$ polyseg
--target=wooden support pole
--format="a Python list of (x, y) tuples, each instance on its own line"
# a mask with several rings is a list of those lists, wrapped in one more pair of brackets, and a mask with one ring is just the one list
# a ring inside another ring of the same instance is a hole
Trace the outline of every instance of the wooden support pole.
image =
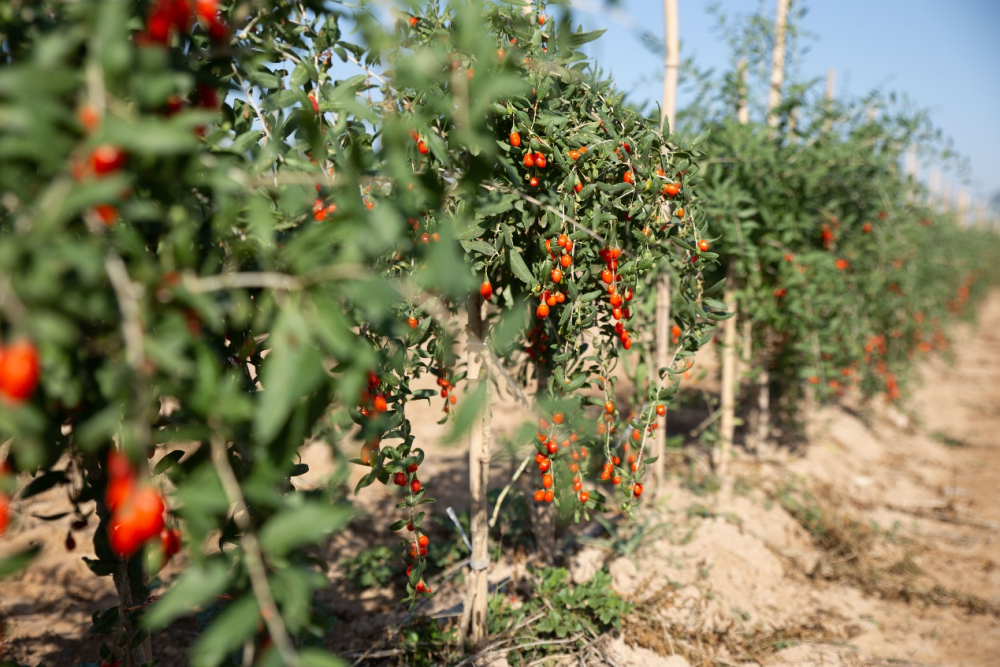
[[(678, 7), (676, 0), (663, 0), (664, 12), (665, 46), (663, 93), (661, 112), (661, 128), (664, 133), (675, 131), (676, 113), (676, 99), (680, 60), (679, 49)], [(657, 283), (657, 298), (655, 332), (656, 355), (655, 360), (655, 378), (659, 380), (659, 371), (669, 365), (671, 338), (671, 285), (669, 267), (662, 265)], [(653, 454), (657, 457), (653, 469), (656, 496), (662, 495), (666, 480), (665, 456), (666, 452), (667, 416), (659, 417), (660, 423), (655, 433), (655, 441), (653, 445)]]
[(664, 78), (661, 111), (661, 127), (665, 133), (669, 128), (670, 133), (675, 131), (676, 111), (676, 99), (680, 61), (679, 50), (678, 8), (676, 0), (664, 0), (665, 55), (664, 60)]
[[(728, 311), (734, 313), (732, 317), (722, 322), (723, 342), (721, 353), (720, 420), (720, 443), (712, 458), (713, 468), (718, 476), (723, 476), (732, 453), (735, 429), (735, 407), (738, 370), (737, 365), (737, 307), (735, 295), (736, 285), (735, 268), (731, 260), (727, 266), (725, 293), (723, 299)], [(737, 68), (737, 76), (739, 91), (737, 114), (738, 121), (744, 125), (750, 123), (746, 97), (746, 59), (740, 59)], [(751, 324), (748, 319), (744, 324), (744, 361), (748, 366), (750, 361), (750, 341), (752, 333)]]
[[(768, 126), (774, 128), (778, 126), (777, 108), (781, 99), (781, 88), (784, 80), (785, 46), (789, 0), (777, 0), (774, 30), (774, 46), (772, 54), (772, 67), (768, 100)], [(757, 389), (758, 398), (757, 407), (757, 432), (753, 444), (757, 447), (768, 439), (770, 426), (769, 409), (769, 374), (767, 370), (762, 368), (758, 376)]]
[(488, 638), (488, 627), (487, 623), (489, 550), (488, 545), (488, 510), (487, 495), (490, 461), (490, 421), (491, 389), (488, 377), (489, 365), (486, 356), (481, 296), (476, 292), (468, 298), (468, 378), (476, 378), (485, 391), (482, 407), (476, 417), (468, 435), (469, 442), (470, 526), (472, 550), (465, 602), (459, 630), (459, 647), (463, 647), (467, 638), (473, 650), (482, 646)]
[(746, 78), (746, 73), (747, 63), (746, 58), (741, 58), (738, 63), (737, 68), (737, 76), (739, 88), (739, 99), (737, 111), (737, 118), (739, 123), (744, 125), (749, 124), (749, 111), (747, 101)]
[[(669, 351), (671, 342), (670, 325), (671, 296), (670, 277), (668, 269), (664, 267), (658, 281), (657, 290), (656, 323), (656, 373), (654, 382), (659, 380), (659, 370), (665, 368), (669, 363)], [(666, 469), (665, 464), (666, 446), (667, 414), (659, 418), (660, 424), (655, 433), (654, 455), (658, 457), (653, 466), (657, 497), (662, 496), (666, 481)]]
[[(544, 565), (550, 565), (554, 562), (556, 549), (555, 531), (556, 525), (556, 513), (553, 503), (530, 503), (529, 517), (531, 528), (536, 544), (536, 553), (539, 561)], [(540, 363), (536, 363), (536, 401), (548, 391), (548, 381), (549, 375), (548, 368)]]
[(836, 73), (834, 68), (829, 68), (827, 74), (824, 98), (827, 117), (824, 122), (824, 131), (829, 132), (832, 127), (832, 122), (833, 102), (835, 94), (836, 80)]
[[(737, 353), (736, 349), (737, 337), (737, 329), (736, 316), (734, 315), (722, 323), (723, 330), (720, 432), (720, 447), (715, 451), (717, 455), (713, 462), (715, 471), (718, 476), (724, 476), (731, 456), (735, 426), (735, 398)], [(725, 303), (729, 312), (736, 313), (735, 288), (735, 273), (733, 261), (730, 260), (727, 267)]]
[(769, 127), (776, 128), (779, 122), (777, 108), (781, 100), (781, 91), (784, 79), (785, 51), (785, 41), (789, 0), (777, 0), (774, 30), (774, 45), (772, 55), (772, 67), (768, 94), (767, 123)]
[(957, 200), (956, 219), (959, 226), (964, 227), (968, 225), (968, 215), (970, 203), (969, 194), (965, 188), (959, 188), (957, 194)]

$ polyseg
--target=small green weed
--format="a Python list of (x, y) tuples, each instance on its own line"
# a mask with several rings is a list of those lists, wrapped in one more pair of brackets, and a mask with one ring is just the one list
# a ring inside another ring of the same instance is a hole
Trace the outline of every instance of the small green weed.
[(616, 524), (596, 514), (594, 520), (601, 525), (610, 537), (602, 539), (580, 538), (582, 543), (593, 545), (608, 549), (621, 556), (631, 556), (645, 541), (653, 538), (658, 531), (667, 528), (667, 523), (660, 523), (651, 526), (648, 519), (642, 522), (629, 521), (622, 524)]
[(513, 643), (507, 657), (509, 664), (515, 666), (533, 663), (547, 655), (567, 652), (584, 645), (593, 637), (609, 630), (621, 628), (622, 618), (634, 608), (611, 588), (611, 577), (607, 570), (598, 571), (590, 581), (579, 585), (570, 585), (568, 570), (561, 568), (546, 568), (533, 573), (533, 577), (526, 582), (530, 588), (524, 596), (525, 602), (517, 609), (509, 603), (507, 595), (498, 592), (490, 601), (489, 618), (489, 633), (495, 639), (508, 634)]
[(941, 443), (949, 447), (956, 448), (967, 447), (968, 443), (963, 440), (950, 436), (941, 431), (936, 431), (931, 433), (931, 437)]
[(718, 492), (721, 488), (721, 482), (717, 476), (712, 473), (707, 473), (703, 475), (698, 474), (693, 463), (692, 463), (687, 474), (682, 481), (683, 486), (698, 496), (710, 495)]
[(398, 579), (403, 573), (402, 561), (398, 552), (385, 545), (378, 545), (363, 550), (354, 557), (342, 560), (341, 564), (345, 571), (346, 577), (357, 589), (362, 590), (373, 588), (384, 588), (390, 585), (394, 579)]

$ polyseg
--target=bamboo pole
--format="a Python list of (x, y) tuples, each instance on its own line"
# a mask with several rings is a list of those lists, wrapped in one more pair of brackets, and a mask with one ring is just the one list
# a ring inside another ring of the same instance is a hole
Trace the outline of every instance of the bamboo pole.
[[(715, 471), (720, 477), (725, 475), (731, 455), (735, 428), (736, 355), (737, 329), (735, 314), (722, 323), (723, 330), (721, 398), (720, 446), (717, 452), (718, 456), (714, 464)], [(727, 283), (724, 301), (729, 312), (736, 313), (735, 284), (735, 269), (733, 261), (729, 259), (726, 278)]]
[[(529, 515), (536, 544), (537, 556), (542, 564), (550, 565), (554, 562), (556, 546), (555, 535), (556, 513), (552, 504), (532, 502)], [(536, 400), (547, 392), (549, 373), (547, 367), (538, 362), (536, 366)]]
[(956, 218), (959, 226), (964, 227), (968, 225), (968, 215), (970, 203), (969, 192), (964, 188), (959, 188), (957, 195), (957, 203)]
[(930, 170), (928, 177), (928, 191), (929, 199), (928, 204), (936, 209), (940, 208), (938, 203), (941, 191), (941, 171), (937, 167)]
[(459, 648), (463, 647), (467, 637), (473, 650), (483, 645), (489, 636), (487, 623), (489, 550), (488, 545), (488, 514), (487, 491), (489, 479), (490, 453), (490, 386), (485, 346), (482, 312), (482, 299), (477, 292), (468, 298), (468, 377), (477, 379), (485, 391), (483, 405), (476, 417), (469, 433), (470, 530), (472, 550), (465, 602), (459, 632)]
[[(768, 125), (773, 128), (778, 126), (778, 118), (777, 109), (781, 99), (781, 88), (784, 80), (785, 46), (789, 0), (776, 0), (776, 13), (774, 31), (774, 48), (772, 54), (772, 69), (770, 79), (770, 87), (768, 97)], [(762, 367), (758, 376), (757, 387), (758, 402), (757, 407), (757, 430), (754, 446), (758, 447), (768, 438), (770, 426), (769, 403), (769, 373), (767, 369)]]
[[(737, 308), (735, 294), (735, 268), (730, 258), (727, 268), (725, 293), (723, 299), (728, 311), (734, 313), (732, 317), (722, 322), (723, 335), (720, 398), (720, 442), (712, 461), (715, 472), (720, 476), (724, 475), (731, 455), (735, 429), (735, 410), (737, 377), (738, 373), (736, 344), (738, 327), (736, 314)], [(737, 83), (739, 90), (737, 113), (738, 122), (745, 125), (749, 123), (746, 89), (746, 59), (742, 58), (737, 65)], [(747, 318), (744, 322), (744, 363), (749, 365), (752, 334), (752, 324)]]
[(737, 68), (737, 77), (739, 89), (739, 99), (737, 113), (737, 118), (739, 123), (744, 125), (749, 124), (749, 111), (747, 103), (746, 78), (746, 72), (747, 62), (746, 58), (741, 58), (738, 63)]
[(779, 122), (777, 108), (781, 99), (781, 90), (784, 79), (785, 49), (785, 41), (789, 0), (777, 0), (774, 33), (774, 46), (772, 54), (772, 66), (768, 96), (768, 112), (767, 123), (769, 127), (776, 128)]
[(833, 121), (832, 117), (833, 105), (836, 83), (836, 72), (834, 68), (828, 68), (824, 98), (825, 106), (827, 117), (824, 122), (824, 131), (827, 132), (831, 130)]
[(668, 128), (670, 132), (675, 132), (676, 110), (676, 99), (680, 61), (679, 52), (678, 8), (677, 0), (664, 0), (663, 4), (664, 8), (665, 48), (664, 65), (664, 78), (661, 111), (661, 126), (665, 133)]
[[(676, 99), (680, 60), (679, 51), (678, 7), (677, 0), (664, 0), (665, 57), (664, 62), (664, 77), (661, 113), (661, 127), (664, 132), (674, 131), (676, 118)], [(659, 378), (659, 372), (669, 364), (671, 305), (671, 284), (668, 266), (663, 266), (657, 282), (657, 300), (655, 334), (656, 338), (656, 377)], [(657, 458), (653, 470), (657, 496), (662, 495), (666, 480), (665, 456), (666, 452), (667, 417), (664, 413), (655, 432), (654, 454)]]

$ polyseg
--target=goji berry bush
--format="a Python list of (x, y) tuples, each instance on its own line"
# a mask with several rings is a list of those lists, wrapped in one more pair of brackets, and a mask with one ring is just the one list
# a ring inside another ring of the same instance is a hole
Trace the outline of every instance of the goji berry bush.
[[(991, 231), (959, 225), (954, 211), (940, 209), (920, 183), (903, 172), (906, 153), (919, 151), (929, 159), (947, 161), (950, 149), (931, 125), (928, 115), (887, 95), (874, 93), (858, 99), (830, 100), (795, 82), (785, 84), (786, 101), (774, 111), (778, 123), (769, 125), (763, 116), (741, 124), (735, 109), (741, 103), (753, 109), (768, 81), (745, 78), (739, 71), (757, 72), (762, 70), (753, 60), (718, 78), (684, 120), (689, 132), (709, 131), (701, 192), (720, 258), (708, 271), (708, 282), (725, 281), (734, 294), (742, 351), (750, 361), (748, 375), (768, 371), (766, 388), (785, 436), (798, 436), (806, 393), (833, 402), (853, 388), (865, 396), (900, 401), (915, 354), (947, 349), (946, 329), (996, 282), (997, 237)], [(751, 46), (770, 34), (750, 26), (744, 33), (733, 28), (734, 56), (767, 54)]]

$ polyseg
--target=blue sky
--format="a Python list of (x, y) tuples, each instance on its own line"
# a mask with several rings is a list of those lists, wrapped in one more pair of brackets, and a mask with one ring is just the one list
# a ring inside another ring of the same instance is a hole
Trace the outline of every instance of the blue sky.
[[(975, 201), (1000, 191), (1000, 0), (950, 0), (946, 2), (923, 0), (813, 0), (805, 4), (808, 10), (801, 28), (814, 36), (801, 42), (809, 49), (802, 59), (800, 73), (803, 78), (824, 77), (828, 67), (837, 69), (837, 95), (859, 96), (876, 88), (905, 94), (918, 106), (929, 110), (934, 124), (953, 140), (957, 151), (969, 160), (971, 172), (967, 185), (952, 171), (942, 173), (953, 195), (958, 187), (966, 187)], [(661, 0), (621, 0), (620, 11), (610, 10), (603, 0), (573, 0), (575, 17), (588, 30), (605, 28), (609, 31), (588, 50), (634, 100), (660, 101), (662, 58), (649, 51), (637, 36), (644, 29), (662, 38), (663, 24)], [(731, 57), (704, 0), (679, 0), (679, 24), (682, 58), (693, 57), (699, 68), (725, 69)], [(722, 9), (728, 14), (746, 14), (760, 10), (761, 0), (723, 0)], [(765, 0), (764, 7), (773, 15), (775, 0)], [(691, 98), (682, 92), (679, 101), (681, 107)], [(931, 165), (925, 165), (920, 174), (926, 180)]]

